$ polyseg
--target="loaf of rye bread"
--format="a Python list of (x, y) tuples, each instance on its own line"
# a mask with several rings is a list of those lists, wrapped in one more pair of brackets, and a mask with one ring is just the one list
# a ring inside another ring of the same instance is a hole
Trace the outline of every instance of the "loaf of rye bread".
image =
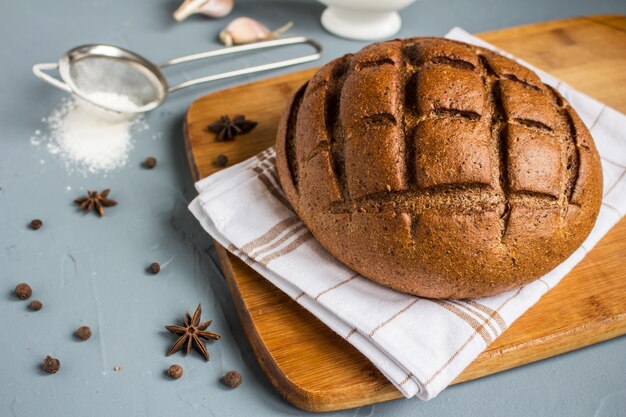
[(323, 247), (340, 261), (371, 280), (400, 291), (431, 298), (461, 298), (493, 295), (535, 280), (561, 263), (582, 243), (594, 225), (601, 204), (602, 178), (600, 159), (589, 132), (577, 114), (557, 91), (542, 83), (534, 72), (490, 50), (441, 38), (414, 38), (373, 44), (352, 55), (346, 55), (325, 65), (296, 93), (285, 112), (278, 131), (276, 148), (279, 179), (291, 205)]

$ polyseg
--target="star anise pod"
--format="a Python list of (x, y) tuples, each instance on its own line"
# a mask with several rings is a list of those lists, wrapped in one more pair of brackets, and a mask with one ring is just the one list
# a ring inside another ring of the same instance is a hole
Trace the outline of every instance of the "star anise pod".
[(88, 191), (87, 195), (74, 200), (74, 203), (79, 205), (81, 210), (89, 212), (93, 211), (95, 209), (96, 211), (101, 217), (104, 216), (104, 207), (108, 207), (118, 205), (117, 201), (109, 198), (110, 189), (106, 189), (99, 193), (95, 190)]
[(239, 115), (234, 116), (232, 120), (226, 115), (221, 115), (220, 119), (208, 125), (207, 129), (211, 132), (216, 133), (218, 141), (226, 141), (233, 140), (235, 136), (248, 133), (256, 127), (257, 122), (249, 120), (246, 120), (245, 116)]
[(209, 354), (203, 339), (210, 340), (218, 340), (222, 337), (219, 334), (206, 330), (212, 322), (211, 320), (200, 323), (201, 309), (200, 303), (194, 312), (193, 317), (189, 315), (188, 311), (185, 311), (184, 326), (172, 325), (164, 327), (170, 332), (179, 336), (175, 343), (171, 347), (167, 353), (167, 357), (181, 350), (185, 349), (185, 355), (190, 353), (192, 346), (201, 353), (206, 360), (209, 361)]

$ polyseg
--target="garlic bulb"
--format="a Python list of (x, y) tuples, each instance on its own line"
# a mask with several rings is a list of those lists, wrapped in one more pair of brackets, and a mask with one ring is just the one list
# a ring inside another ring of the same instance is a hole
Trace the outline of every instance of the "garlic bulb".
[(292, 22), (290, 22), (273, 31), (271, 31), (264, 25), (248, 17), (239, 17), (230, 22), (219, 34), (219, 38), (226, 46), (230, 46), (238, 44), (243, 44), (256, 42), (275, 38), (282, 33), (286, 31), (292, 26)]
[(226, 16), (233, 10), (234, 0), (185, 0), (173, 14), (174, 19), (179, 22), (196, 13), (200, 13), (210, 17), (215, 17), (217, 18)]

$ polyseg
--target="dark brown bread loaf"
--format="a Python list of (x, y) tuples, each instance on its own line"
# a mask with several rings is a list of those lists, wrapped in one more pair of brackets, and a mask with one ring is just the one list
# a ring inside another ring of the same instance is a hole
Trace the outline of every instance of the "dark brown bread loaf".
[(322, 67), (295, 95), (284, 115), (277, 137), (277, 162), (280, 179), (288, 200), (319, 242), (341, 262), (377, 283), (405, 292), (432, 298), (459, 298), (489, 296), (525, 284), (543, 275), (565, 260), (584, 240), (594, 224), (601, 203), (602, 177), (600, 161), (593, 140), (577, 114), (556, 91), (542, 83), (535, 73), (509, 59), (485, 49), (439, 38), (415, 38), (372, 44), (356, 54), (343, 56)]

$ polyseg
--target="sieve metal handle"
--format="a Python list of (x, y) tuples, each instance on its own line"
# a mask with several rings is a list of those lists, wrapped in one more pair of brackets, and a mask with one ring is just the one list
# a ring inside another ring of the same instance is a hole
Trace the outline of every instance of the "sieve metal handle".
[(70, 93), (72, 92), (69, 86), (59, 79), (48, 74), (43, 70), (58, 70), (59, 64), (57, 63), (41, 63), (33, 65), (32, 70), (35, 76), (44, 81), (60, 89)]
[(322, 46), (317, 42), (305, 37), (293, 37), (281, 39), (254, 43), (224, 48), (185, 56), (172, 59), (159, 65), (159, 68), (176, 65), (182, 63), (242, 52), (275, 47), (298, 44), (307, 44), (313, 47), (316, 52), (312, 54), (280, 61), (211, 75), (190, 80), (171, 86), (167, 92), (171, 92), (195, 85), (232, 77), (260, 72), (294, 65), (313, 61), (320, 58), (323, 50)]

